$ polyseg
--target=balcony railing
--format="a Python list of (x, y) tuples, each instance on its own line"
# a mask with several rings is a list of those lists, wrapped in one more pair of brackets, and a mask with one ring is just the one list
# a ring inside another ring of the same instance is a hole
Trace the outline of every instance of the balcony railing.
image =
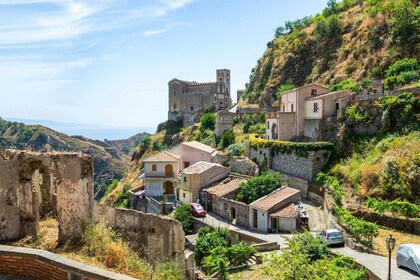
[(171, 178), (175, 177), (175, 176), (174, 172), (156, 172), (152, 171), (150, 172), (145, 172), (145, 177), (148, 178)]

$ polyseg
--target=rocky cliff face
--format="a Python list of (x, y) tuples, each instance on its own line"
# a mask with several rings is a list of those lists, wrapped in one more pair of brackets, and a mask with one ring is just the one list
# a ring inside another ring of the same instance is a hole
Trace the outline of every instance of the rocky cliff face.
[[(94, 158), (95, 188), (95, 193), (104, 193), (99, 191), (104, 188), (114, 179), (118, 179), (122, 178), (122, 174), (129, 170), (130, 157), (109, 144), (101, 141), (93, 140), (79, 136), (75, 137), (71, 137), (64, 134), (39, 125), (24, 125), (23, 123), (11, 122), (0, 120), (0, 148), (13, 149), (28, 150), (40, 152), (58, 151), (65, 152), (81, 152), (90, 155)], [(100, 200), (100, 197), (95, 198)]]

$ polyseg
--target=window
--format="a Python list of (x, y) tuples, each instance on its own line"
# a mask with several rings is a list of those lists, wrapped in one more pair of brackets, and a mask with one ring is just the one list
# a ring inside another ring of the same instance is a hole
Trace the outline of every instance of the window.
[(192, 111), (194, 111), (194, 107), (192, 105), (190, 109)]
[(269, 121), (267, 121), (267, 129), (270, 129)]
[(311, 95), (317, 95), (317, 90), (316, 89), (312, 89), (311, 91)]
[(229, 83), (229, 78), (227, 78), (227, 83)]
[(186, 181), (186, 177), (184, 175), (183, 179), (185, 183)]
[(153, 164), (152, 167), (152, 171), (157, 171), (157, 168), (156, 164)]
[(226, 89), (226, 93), (229, 93), (229, 89), (227, 87)]
[(174, 96), (176, 96), (176, 90), (174, 90), (173, 93)]
[(283, 103), (282, 107), (282, 111), (285, 112), (285, 105)]
[(217, 95), (215, 95), (214, 98), (214, 102), (218, 101), (217, 100)]
[(185, 192), (183, 192), (183, 198), (187, 197), (186, 196)]
[(316, 112), (317, 112), (319, 108), (318, 107), (318, 103), (316, 102), (314, 103), (313, 104), (313, 111)]
[(291, 112), (294, 112), (294, 104), (291, 104)]

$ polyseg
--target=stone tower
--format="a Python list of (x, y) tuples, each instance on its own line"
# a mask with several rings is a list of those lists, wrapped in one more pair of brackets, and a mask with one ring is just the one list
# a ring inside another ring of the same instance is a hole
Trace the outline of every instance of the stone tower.
[(216, 82), (206, 82), (202, 83), (194, 81), (188, 81), (176, 79), (172, 79), (168, 84), (168, 120), (182, 120), (183, 126), (186, 127), (191, 125), (198, 121), (206, 108), (209, 108), (215, 112), (228, 109), (230, 105), (230, 70), (226, 69), (216, 69)]
[(230, 70), (226, 69), (217, 69), (216, 72), (217, 81), (218, 85), (218, 93), (230, 94)]

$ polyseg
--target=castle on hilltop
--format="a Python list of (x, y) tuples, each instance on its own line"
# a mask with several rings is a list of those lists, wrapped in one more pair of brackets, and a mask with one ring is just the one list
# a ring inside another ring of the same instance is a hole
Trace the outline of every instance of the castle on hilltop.
[(176, 79), (172, 79), (168, 84), (168, 97), (169, 103), (168, 120), (182, 121), (184, 127), (190, 126), (198, 121), (205, 108), (209, 108), (214, 111), (226, 110), (230, 105), (230, 70), (226, 69), (216, 69), (216, 82), (207, 82), (201, 83), (193, 81), (187, 81)]

